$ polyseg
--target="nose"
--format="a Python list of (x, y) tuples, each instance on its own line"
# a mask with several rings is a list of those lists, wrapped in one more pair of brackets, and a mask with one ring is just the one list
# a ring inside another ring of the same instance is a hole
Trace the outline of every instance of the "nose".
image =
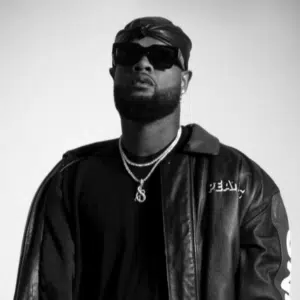
[(133, 65), (133, 71), (136, 72), (141, 72), (145, 71), (149, 73), (153, 72), (154, 68), (153, 68), (152, 64), (151, 64), (146, 56), (143, 56), (137, 63)]

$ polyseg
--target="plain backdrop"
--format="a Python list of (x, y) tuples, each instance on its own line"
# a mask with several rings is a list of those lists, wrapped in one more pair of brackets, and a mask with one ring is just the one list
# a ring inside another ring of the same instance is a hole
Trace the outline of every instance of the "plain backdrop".
[(280, 187), (288, 214), (292, 233), (292, 299), (300, 299), (299, 283), (300, 241), (298, 234), (300, 147), (299, 63), (300, 43), (300, 1), (273, 1), (269, 0), (249, 1), (152, 0), (104, 1), (49, 1), (2, 1), (0, 3), (0, 123), (0, 168), (1, 205), (0, 224), (0, 300), (12, 299), (14, 290), (21, 245), (25, 223), (32, 198), (42, 180), (66, 150), (85, 144), (120, 136), (119, 118), (113, 105), (112, 81), (107, 70), (111, 65), (111, 47), (116, 33), (134, 18), (144, 16), (165, 16), (184, 29), (193, 42), (190, 63), (190, 68), (194, 73), (188, 92), (184, 97), (182, 112), (182, 124), (198, 123), (220, 139), (224, 143), (237, 148), (253, 159), (266, 170)]

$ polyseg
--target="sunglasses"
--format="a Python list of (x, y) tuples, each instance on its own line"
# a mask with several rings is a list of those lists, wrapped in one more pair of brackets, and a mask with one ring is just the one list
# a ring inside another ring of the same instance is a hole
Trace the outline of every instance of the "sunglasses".
[(144, 47), (136, 43), (125, 42), (127, 43), (114, 43), (112, 52), (113, 58), (113, 64), (116, 65), (117, 64), (125, 66), (132, 66), (141, 60), (142, 57), (146, 56), (151, 64), (156, 69), (162, 70), (170, 68), (174, 65), (178, 65), (183, 71), (185, 68), (182, 54), (179, 48), (167, 45), (152, 45), (149, 47)]

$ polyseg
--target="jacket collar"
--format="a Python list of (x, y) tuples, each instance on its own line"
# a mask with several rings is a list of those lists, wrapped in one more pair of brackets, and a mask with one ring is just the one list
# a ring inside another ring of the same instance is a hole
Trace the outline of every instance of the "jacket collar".
[[(185, 153), (194, 154), (207, 154), (216, 155), (219, 153), (220, 143), (218, 139), (209, 133), (204, 129), (200, 126), (196, 124), (189, 124), (185, 126), (191, 131), (190, 137), (184, 146), (182, 151)], [(107, 153), (118, 153), (118, 139), (101, 142), (92, 143), (69, 151), (64, 154), (64, 165), (63, 169), (71, 164), (84, 158), (91, 155)]]
[(191, 129), (191, 134), (189, 139), (183, 149), (184, 152), (198, 154), (196, 153), (203, 154), (207, 154), (216, 155), (219, 153), (220, 145), (219, 139), (207, 132), (207, 131), (197, 124), (190, 124), (186, 126)]

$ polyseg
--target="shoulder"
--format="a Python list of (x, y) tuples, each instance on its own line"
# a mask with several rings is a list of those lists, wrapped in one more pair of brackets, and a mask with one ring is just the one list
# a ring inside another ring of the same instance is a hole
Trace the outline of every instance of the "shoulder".
[(60, 171), (64, 171), (67, 168), (79, 162), (90, 158), (97, 157), (104, 158), (108, 156), (115, 156), (118, 152), (118, 139), (112, 139), (110, 140), (102, 141), (89, 144), (85, 145), (69, 150), (63, 154), (62, 158), (62, 162)]
[(191, 133), (184, 149), (185, 153), (192, 155), (200, 156), (204, 155), (209, 157), (210, 165), (210, 172), (212, 175), (214, 181), (227, 180), (233, 180), (241, 185), (247, 184), (256, 188), (264, 188), (264, 192), (268, 194), (270, 193), (274, 193), (279, 190), (276, 185), (269, 175), (254, 161), (245, 154), (237, 149), (223, 143), (216, 137), (197, 124), (189, 124), (188, 127)]
[(253, 184), (259, 185), (260, 188), (264, 188), (264, 193), (274, 194), (279, 190), (276, 184), (269, 174), (256, 162), (247, 155), (241, 151), (233, 147), (220, 143), (220, 149), (219, 153), (216, 157), (217, 162), (225, 164), (230, 169), (230, 164), (234, 164), (237, 169), (240, 183), (244, 183), (245, 181), (250, 182)]
[(62, 179), (70, 176), (75, 172), (64, 172), (67, 170), (72, 169), (71, 166), (75, 167), (79, 165), (80, 162), (88, 160), (94, 157), (100, 157), (101, 159), (105, 159), (105, 157), (115, 155), (118, 153), (118, 140), (116, 139), (98, 142), (97, 142), (81, 146), (67, 151), (63, 154), (61, 159), (57, 163), (48, 173), (40, 185), (34, 197), (33, 201), (36, 202), (40, 200), (45, 198), (44, 196), (51, 194), (53, 192), (60, 194), (61, 191)]
[(246, 222), (254, 217), (271, 205), (275, 195), (279, 194), (280, 191), (277, 185), (271, 177), (261, 166), (238, 149), (220, 143), (220, 149), (219, 153), (215, 158), (215, 166), (222, 168), (227, 172), (236, 174), (236, 181), (238, 186), (239, 196), (239, 202), (243, 208), (241, 214), (242, 219)]

